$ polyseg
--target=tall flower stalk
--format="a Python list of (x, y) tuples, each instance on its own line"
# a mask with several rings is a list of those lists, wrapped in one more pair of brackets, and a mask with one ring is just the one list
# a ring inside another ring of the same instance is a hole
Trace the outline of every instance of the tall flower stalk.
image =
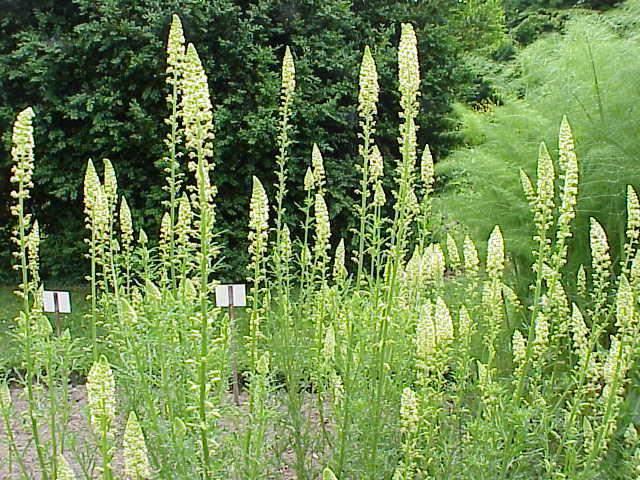
[[(361, 282), (363, 273), (367, 271), (364, 266), (367, 215), (368, 207), (367, 203), (370, 195), (370, 177), (374, 176), (369, 172), (373, 168), (371, 157), (375, 155), (379, 155), (379, 151), (374, 152), (375, 145), (373, 139), (375, 129), (379, 88), (376, 66), (369, 47), (367, 45), (364, 52), (360, 70), (358, 109), (360, 118), (359, 124), (362, 131), (358, 134), (362, 141), (359, 147), (359, 152), (362, 159), (361, 171), (362, 175), (359, 188), (360, 198), (360, 205), (358, 211), (360, 222), (358, 237), (357, 269), (356, 280), (357, 286)], [(375, 157), (374, 161), (379, 160)]]
[(210, 455), (208, 433), (207, 398), (209, 390), (208, 362), (209, 354), (209, 311), (208, 302), (209, 280), (212, 269), (212, 261), (218, 249), (213, 243), (212, 232), (215, 220), (214, 199), (216, 188), (211, 183), (210, 175), (213, 169), (212, 157), (213, 153), (213, 115), (207, 80), (201, 61), (194, 46), (189, 43), (183, 66), (181, 116), (184, 122), (184, 132), (189, 161), (188, 166), (195, 178), (195, 187), (191, 188), (191, 202), (194, 208), (196, 231), (196, 238), (199, 244), (197, 255), (199, 270), (199, 287), (198, 291), (200, 324), (200, 345), (198, 375), (198, 403), (202, 475), (203, 480), (210, 477)]

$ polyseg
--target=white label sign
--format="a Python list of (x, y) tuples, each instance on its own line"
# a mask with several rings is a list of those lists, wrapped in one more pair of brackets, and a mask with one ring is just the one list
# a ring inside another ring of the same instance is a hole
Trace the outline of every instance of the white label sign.
[(246, 299), (245, 284), (235, 284), (233, 285), (220, 285), (216, 286), (216, 306), (221, 307), (227, 307), (231, 306), (238, 307), (242, 307), (246, 306)]
[(43, 293), (43, 306), (45, 312), (60, 313), (71, 313), (70, 293), (66, 291), (45, 291)]

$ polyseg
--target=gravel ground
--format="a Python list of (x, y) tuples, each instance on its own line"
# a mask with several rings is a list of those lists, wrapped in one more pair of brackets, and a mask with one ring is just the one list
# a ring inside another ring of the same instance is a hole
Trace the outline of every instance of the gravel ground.
[[(87, 417), (87, 403), (86, 388), (82, 385), (69, 387), (69, 394), (71, 410), (64, 429), (65, 441), (65, 457), (73, 469), (78, 479), (98, 478), (99, 456)], [(26, 390), (12, 387), (11, 393), (15, 414), (10, 423), (18, 450), (22, 452), (26, 468), (32, 480), (40, 480), (41, 476), (39, 471), (37, 455), (28, 424), (29, 420), (27, 411)], [(0, 424), (0, 480), (19, 480), (24, 478), (14, 456), (9, 453), (6, 428), (3, 420)], [(247, 393), (242, 392), (240, 409), (224, 409), (232, 413), (223, 415), (218, 425), (223, 435), (233, 434), (241, 428), (245, 417), (243, 411), (247, 405)], [(269, 477), (273, 479), (292, 480), (297, 478), (293, 469), (294, 457), (293, 449), (285, 446), (281, 454), (282, 462)], [(319, 433), (321, 424), (317, 411), (312, 406), (314, 402), (308, 401), (303, 408), (303, 413)], [(121, 456), (121, 448), (117, 448), (113, 464), (116, 479), (124, 478), (122, 472), (123, 460)], [(46, 419), (42, 417), (39, 421), (41, 442), (45, 444), (50, 442), (51, 437)], [(117, 437), (121, 442), (124, 420), (121, 416), (118, 420)], [(312, 455), (311, 462), (315, 470), (320, 471), (319, 455)], [(269, 431), (268, 435), (275, 446), (275, 433)], [(284, 407), (278, 407), (279, 413), (284, 414)], [(228, 404), (232, 406), (232, 399), (229, 394)]]

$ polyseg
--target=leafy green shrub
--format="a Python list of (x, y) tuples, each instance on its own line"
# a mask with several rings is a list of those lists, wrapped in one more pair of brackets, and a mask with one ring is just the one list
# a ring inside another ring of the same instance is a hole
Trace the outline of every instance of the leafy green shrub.
[[(162, 208), (162, 181), (158, 164), (163, 155), (162, 142), (167, 130), (164, 121), (163, 49), (168, 20), (177, 9), (182, 12), (187, 33), (199, 49), (208, 72), (216, 119), (219, 202), (222, 242), (237, 253), (227, 257), (227, 276), (240, 277), (245, 260), (247, 226), (239, 219), (248, 206), (247, 196), (254, 173), (271, 182), (277, 118), (278, 65), (284, 43), (290, 45), (298, 65), (299, 98), (293, 135), (291, 177), (301, 181), (314, 141), (322, 148), (327, 163), (334, 173), (328, 180), (332, 220), (348, 229), (351, 192), (347, 187), (355, 178), (351, 165), (358, 154), (350, 139), (357, 126), (355, 83), (363, 45), (370, 44), (377, 58), (380, 76), (389, 86), (394, 84), (395, 44), (400, 22), (411, 20), (418, 27), (424, 72), (420, 140), (431, 144), (436, 152), (448, 150), (457, 140), (450, 133), (449, 109), (459, 84), (465, 80), (460, 74), (458, 33), (447, 24), (457, 9), (457, 2), (372, 1), (351, 4), (342, 0), (281, 2), (228, 0), (171, 2), (116, 0), (105, 2), (78, 0), (71, 2), (29, 2), (34, 8), (26, 8), (23, 1), (3, 2), (0, 45), (0, 127), (7, 152), (10, 145), (10, 127), (16, 113), (28, 103), (35, 109), (40, 167), (36, 173), (34, 194), (43, 231), (48, 235), (43, 244), (44, 277), (80, 277), (84, 271), (81, 217), (75, 214), (81, 207), (82, 170), (88, 158), (98, 161), (106, 157), (121, 165), (120, 188), (127, 193), (137, 221), (143, 221), (148, 232), (158, 231)], [(391, 156), (395, 146), (396, 95), (391, 88), (381, 97), (380, 145), (384, 155)], [(0, 243), (8, 243), (8, 168), (8, 156), (1, 155), (0, 166)], [(0, 270), (10, 274), (8, 251), (0, 250)], [(290, 201), (288, 212), (293, 215), (302, 197), (296, 195)], [(142, 192), (137, 186), (138, 180), (150, 186)]]
[(476, 239), (486, 238), (495, 224), (499, 223), (512, 250), (517, 270), (527, 272), (532, 262), (531, 252), (532, 232), (518, 172), (521, 168), (531, 177), (535, 177), (535, 165), (539, 143), (544, 140), (553, 152), (558, 142), (547, 134), (557, 129), (564, 111), (573, 125), (582, 166), (580, 174), (581, 195), (570, 263), (574, 267), (588, 261), (588, 217), (597, 217), (609, 233), (615, 259), (619, 253), (624, 231), (624, 207), (627, 184), (640, 185), (638, 162), (640, 155), (640, 123), (637, 79), (640, 74), (640, 58), (628, 54), (640, 48), (638, 30), (629, 23), (639, 2), (631, 2), (619, 14), (602, 16), (580, 15), (568, 24), (566, 34), (549, 36), (524, 49), (517, 58), (514, 68), (518, 73), (505, 96), (504, 104), (481, 111), (466, 110), (464, 114), (468, 147), (453, 154), (439, 165), (439, 171), (448, 181), (437, 203), (447, 222), (461, 222), (470, 229)]

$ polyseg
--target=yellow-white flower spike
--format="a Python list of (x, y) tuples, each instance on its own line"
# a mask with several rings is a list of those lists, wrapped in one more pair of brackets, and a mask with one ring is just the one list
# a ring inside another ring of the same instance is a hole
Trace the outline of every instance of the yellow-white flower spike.
[(566, 117), (563, 117), (560, 130), (559, 139), (559, 162), (564, 178), (564, 182), (561, 194), (561, 204), (559, 209), (558, 226), (556, 236), (561, 247), (561, 258), (563, 264), (565, 262), (566, 252), (565, 240), (571, 236), (571, 232), (570, 225), (575, 216), (575, 209), (577, 201), (579, 178), (579, 169), (572, 132)]
[[(213, 147), (212, 142), (214, 137), (213, 128), (213, 122), (212, 105), (209, 92), (207, 77), (195, 47), (190, 43), (187, 48), (183, 70), (182, 87), (183, 94), (182, 101), (182, 115), (184, 126), (186, 144), (191, 159), (197, 156), (205, 158), (211, 157), (213, 153)], [(190, 169), (195, 172), (196, 168), (195, 162), (190, 162)]]
[(513, 361), (517, 369), (519, 369), (523, 366), (526, 355), (526, 341), (521, 332), (517, 328), (514, 332), (512, 340), (512, 345)]
[(611, 265), (611, 260), (609, 250), (609, 246), (606, 234), (601, 224), (596, 219), (592, 218), (590, 220), (590, 243), (592, 258), (592, 266), (595, 271), (608, 271)]
[(639, 439), (637, 430), (634, 424), (630, 423), (625, 431), (624, 438), (625, 443), (628, 448), (636, 448), (638, 444)]
[(104, 185), (103, 190), (107, 200), (109, 208), (109, 212), (112, 212), (115, 208), (117, 197), (118, 188), (117, 179), (114, 167), (109, 159), (103, 159), (104, 169)]
[(480, 262), (478, 254), (476, 247), (474, 243), (468, 235), (466, 235), (464, 240), (463, 249), (465, 272), (468, 275), (474, 276), (478, 274), (480, 266)]
[(89, 372), (86, 385), (87, 390), (91, 424), (96, 434), (101, 435), (105, 429), (108, 434), (115, 425), (116, 408), (115, 391), (115, 380), (110, 365), (105, 357), (102, 357), (94, 363)]
[(138, 240), (141, 245), (144, 246), (148, 244), (148, 237), (143, 229), (140, 229), (139, 234), (139, 238)]
[(316, 258), (323, 257), (326, 255), (326, 251), (329, 245), (330, 229), (329, 213), (324, 198), (320, 193), (316, 193), (315, 198), (315, 245), (314, 247)]
[(444, 300), (439, 296), (436, 301), (434, 313), (434, 318), (436, 330), (436, 335), (438, 344), (438, 348), (446, 348), (453, 342), (453, 325), (450, 312)]
[(170, 257), (170, 241), (172, 234), (172, 229), (171, 218), (169, 212), (165, 212), (162, 217), (161, 222), (160, 234), (159, 241), (159, 249), (163, 262), (167, 263), (171, 261)]
[(579, 360), (579, 364), (582, 365), (582, 362), (586, 359), (589, 352), (589, 331), (585, 323), (584, 318), (580, 310), (575, 303), (572, 306), (572, 310), (570, 328), (573, 341), (573, 345), (574, 351)]
[(250, 244), (249, 251), (254, 262), (260, 262), (266, 250), (268, 233), (269, 209), (267, 194), (262, 184), (258, 178), (253, 176), (253, 190), (250, 204), (249, 227), (250, 228), (249, 237)]
[(491, 234), (488, 243), (487, 266), (487, 272), (490, 278), (495, 279), (501, 279), (504, 268), (505, 257), (503, 237), (500, 228), (496, 224)]
[(439, 244), (430, 244), (425, 250), (422, 267), (424, 272), (425, 278), (430, 281), (439, 282), (443, 280), (446, 268), (445, 257), (442, 249)]
[[(616, 381), (618, 390), (622, 390), (624, 387), (624, 380), (630, 363), (627, 360), (629, 356), (629, 345), (624, 346), (617, 336), (612, 335), (610, 338), (610, 345), (608, 354), (603, 367), (603, 378), (607, 386), (604, 388), (611, 387)], [(606, 395), (603, 391), (603, 396), (606, 397)]]
[(262, 353), (256, 364), (256, 369), (257, 373), (264, 376), (268, 374), (270, 370), (270, 353), (267, 351)]
[(555, 173), (552, 160), (546, 146), (543, 142), (540, 146), (537, 171), (537, 192), (535, 214), (535, 223), (539, 230), (545, 231), (550, 227), (554, 205), (554, 187)]
[(415, 112), (417, 109), (417, 97), (419, 93), (420, 77), (417, 47), (417, 41), (412, 24), (404, 23), (401, 28), (401, 36), (398, 54), (399, 74), (399, 88), (401, 95), (401, 106), (404, 112)]
[(12, 403), (12, 400), (9, 388), (6, 382), (0, 382), (0, 412), (11, 407)]
[(448, 260), (450, 268), (455, 271), (459, 271), (461, 264), (461, 260), (458, 248), (455, 240), (451, 234), (447, 233), (446, 241), (447, 251)]
[(293, 249), (292, 244), (290, 230), (287, 224), (283, 225), (281, 241), (282, 243), (282, 254), (283, 261), (286, 265), (292, 257), (293, 253)]
[(409, 215), (413, 215), (417, 214), (420, 210), (420, 206), (416, 195), (414, 190), (410, 189), (407, 196), (407, 211)]
[(422, 154), (421, 161), (421, 180), (425, 189), (426, 193), (431, 193), (433, 191), (433, 187), (435, 179), (434, 163), (432, 155), (429, 146), (426, 144)]
[(433, 305), (430, 301), (422, 307), (422, 311), (418, 319), (416, 334), (416, 355), (419, 360), (426, 361), (434, 352), (436, 348), (436, 327), (434, 323), (434, 310)]
[(637, 251), (635, 255), (631, 264), (630, 273), (629, 271), (630, 279), (630, 284), (632, 285), (633, 289), (637, 291), (640, 287), (640, 251)]
[(577, 292), (581, 297), (586, 298), (587, 292), (587, 279), (585, 270), (584, 265), (580, 265), (576, 277), (576, 282)]
[(535, 358), (540, 360), (548, 348), (549, 342), (549, 324), (547, 319), (544, 314), (539, 313), (535, 319), (535, 336), (533, 346), (533, 353)]
[(10, 181), (17, 186), (17, 190), (12, 192), (12, 197), (17, 200), (29, 198), (29, 190), (33, 187), (32, 179), (34, 164), (34, 150), (35, 146), (32, 121), (35, 115), (31, 107), (29, 107), (19, 113), (13, 126), (12, 139), (12, 147), (11, 152), (13, 163)]
[(309, 191), (313, 190), (315, 187), (315, 180), (312, 169), (311, 167), (308, 167), (305, 174), (304, 181), (304, 190), (308, 192)]
[(374, 194), (373, 205), (376, 206), (380, 207), (385, 205), (386, 201), (386, 196), (381, 182), (375, 184), (374, 190)]
[(525, 194), (525, 197), (530, 205), (533, 206), (535, 205), (536, 197), (536, 193), (534, 188), (528, 175), (523, 171), (525, 170), (520, 169), (520, 179), (523, 190)]
[(126, 477), (132, 480), (151, 479), (151, 470), (148, 457), (147, 448), (142, 429), (137, 418), (136, 414), (132, 411), (129, 415), (124, 434), (123, 445), (124, 467), (124, 472)]
[(32, 276), (32, 281), (37, 289), (40, 283), (39, 268), (39, 255), (40, 237), (39, 224), (37, 220), (35, 220), (26, 239), (26, 245), (28, 260), (28, 267)]
[(185, 50), (185, 41), (182, 23), (178, 15), (172, 15), (172, 21), (169, 33), (167, 48), (167, 83), (173, 85), (176, 80), (180, 76), (181, 66), (184, 60)]
[(325, 333), (323, 345), (323, 356), (324, 360), (328, 363), (332, 363), (335, 359), (336, 344), (335, 331), (333, 325), (329, 324), (325, 329)]
[(282, 64), (282, 96), (285, 101), (289, 101), (293, 95), (296, 86), (294, 61), (289, 46), (286, 46)]
[(341, 239), (337, 247), (336, 248), (334, 257), (333, 274), (334, 280), (337, 281), (346, 277), (347, 271), (345, 265), (345, 248), (344, 239)]
[(127, 202), (123, 196), (120, 206), (119, 214), (122, 248), (125, 253), (130, 251), (132, 247), (133, 243), (133, 225), (132, 221), (131, 212)]
[(464, 304), (460, 306), (459, 312), (458, 335), (460, 339), (465, 342), (469, 342), (472, 335), (474, 331), (474, 327), (472, 319), (467, 308)]
[(405, 387), (401, 396), (400, 417), (400, 426), (402, 434), (407, 435), (413, 435), (417, 433), (419, 426), (418, 401), (416, 394), (411, 388)]
[(76, 476), (68, 462), (64, 456), (61, 453), (57, 458), (57, 480), (76, 480)]
[(315, 181), (315, 185), (319, 191), (323, 191), (324, 186), (326, 182), (325, 179), (325, 171), (323, 162), (323, 158), (320, 149), (315, 142), (312, 149), (312, 159), (313, 177)]
[(627, 185), (627, 229), (626, 233), (628, 242), (636, 243), (640, 235), (640, 205), (636, 191), (631, 185)]
[(85, 213), (90, 217), (96, 206), (97, 191), (101, 188), (99, 178), (95, 169), (95, 166), (90, 158), (88, 161), (84, 179), (84, 197)]
[(559, 138), (559, 162), (561, 170), (565, 172), (572, 168), (571, 165), (577, 165), (577, 159), (575, 151), (575, 145), (571, 127), (566, 116), (563, 116), (560, 127)]
[(620, 332), (629, 339), (633, 337), (638, 323), (638, 319), (635, 310), (635, 298), (630, 284), (625, 275), (623, 274), (620, 278), (618, 289), (616, 296), (616, 325)]
[(366, 46), (364, 52), (361, 64), (359, 82), (360, 89), (359, 92), (358, 107), (361, 117), (366, 118), (372, 118), (377, 112), (377, 105), (379, 94), (379, 88), (377, 71), (374, 59), (373, 58), (369, 46)]
[(325, 467), (324, 471), (323, 469), (322, 480), (338, 480), (334, 473), (333, 472), (329, 467)]
[(370, 165), (369, 166), (369, 178), (370, 182), (375, 183), (381, 178), (382, 178), (384, 173), (383, 168), (383, 158), (379, 149), (377, 145), (374, 144), (371, 151), (369, 158)]

